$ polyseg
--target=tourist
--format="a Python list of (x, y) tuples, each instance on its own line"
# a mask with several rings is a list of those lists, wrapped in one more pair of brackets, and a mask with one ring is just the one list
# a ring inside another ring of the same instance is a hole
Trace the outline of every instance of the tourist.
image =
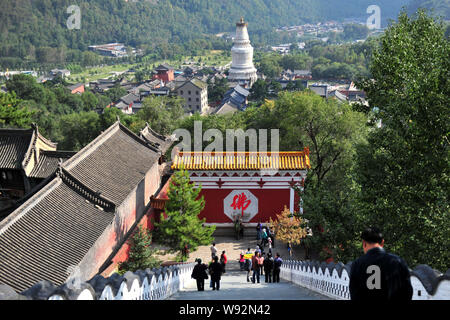
[(263, 261), (261, 258), (261, 254), (258, 252), (256, 252), (252, 259), (253, 274), (252, 277), (252, 283), (255, 283), (255, 279), (257, 283), (260, 283), (260, 262), (263, 263)]
[(220, 283), (222, 272), (222, 266), (218, 261), (219, 259), (216, 255), (213, 259), (213, 263), (210, 264), (209, 271), (211, 276), (212, 284), (212, 289), (215, 290), (219, 290), (220, 288)]
[(268, 235), (267, 234), (266, 228), (263, 228), (262, 233), (262, 239), (261, 244), (264, 248), (266, 246), (267, 242)]
[(271, 283), (272, 281), (272, 276), (274, 264), (274, 260), (270, 252), (264, 260), (264, 268), (265, 282)]
[(264, 254), (260, 254), (259, 257), (257, 257), (260, 275), (263, 275), (263, 268), (264, 258)]
[(273, 282), (276, 283), (280, 282), (280, 276), (279, 278), (281, 267), (281, 266), (283, 262), (279, 253), (276, 253), (276, 257), (274, 260), (273, 277)]
[(216, 245), (214, 242), (210, 248), (211, 252), (211, 256), (213, 260), (216, 255), (218, 250), (217, 249), (215, 246)]
[(250, 282), (249, 276), (252, 269), (252, 258), (254, 257), (249, 257), (250, 253), (247, 252), (244, 267), (247, 272), (247, 282)]
[(227, 272), (226, 271), (225, 269), (227, 262), (227, 258), (225, 252), (226, 251), (222, 251), (222, 253), (220, 257), (220, 264), (221, 264), (223, 269), (223, 273)]
[(256, 279), (256, 280), (259, 284), (259, 271), (258, 256), (262, 253), (256, 252), (255, 251), (255, 255), (252, 258), (252, 267), (253, 271), (252, 278), (252, 283), (255, 283), (255, 277)]
[(244, 271), (245, 260), (244, 257), (244, 253), (242, 250), (239, 257), (240, 270), (243, 271)]
[(270, 251), (272, 248), (272, 239), (270, 236), (268, 239), (268, 245)]
[(257, 231), (257, 238), (256, 238), (258, 242), (261, 238), (261, 231), (262, 227), (261, 222), (258, 222), (256, 229)]
[(275, 236), (273, 231), (272, 233), (272, 231), (269, 226), (268, 231), (268, 236), (271, 240), (272, 244), (272, 248), (276, 247), (275, 246)]
[(287, 244), (287, 248), (290, 259), (292, 256), (292, 250), (291, 243), (289, 242)]
[(393, 254), (387, 253), (384, 249), (384, 239), (380, 230), (375, 227), (370, 227), (363, 231), (361, 236), (363, 249), (365, 254), (353, 262), (351, 267), (349, 287), (351, 300), (362, 300), (366, 301), (383, 300), (412, 300), (413, 290), (410, 279), (410, 273), (407, 265), (403, 259)]
[(197, 265), (194, 266), (191, 278), (195, 279), (197, 283), (197, 287), (198, 291), (204, 291), (204, 283), (205, 279), (208, 279), (208, 274), (207, 276), (206, 270), (209, 268), (204, 264), (202, 264), (202, 260), (200, 259), (196, 259)]

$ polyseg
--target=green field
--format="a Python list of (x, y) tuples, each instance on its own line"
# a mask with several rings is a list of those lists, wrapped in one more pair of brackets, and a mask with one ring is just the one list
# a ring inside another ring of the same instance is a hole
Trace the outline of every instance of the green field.
[(202, 55), (196, 56), (182, 56), (181, 58), (174, 60), (163, 60), (151, 61), (145, 57), (143, 58), (143, 62), (131, 64), (125, 64), (109, 65), (86, 68), (83, 72), (71, 74), (67, 79), (68, 82), (73, 83), (77, 83), (82, 82), (86, 83), (102, 79), (112, 78), (116, 76), (115, 72), (125, 72), (124, 75), (129, 81), (133, 80), (134, 76), (134, 72), (126, 73), (130, 69), (138, 70), (149, 69), (153, 69), (163, 63), (168, 64), (176, 69), (181, 69), (188, 65), (192, 65), (198, 67), (206, 67), (210, 66), (219, 67), (224, 66), (231, 62), (231, 56), (220, 50), (211, 50)]

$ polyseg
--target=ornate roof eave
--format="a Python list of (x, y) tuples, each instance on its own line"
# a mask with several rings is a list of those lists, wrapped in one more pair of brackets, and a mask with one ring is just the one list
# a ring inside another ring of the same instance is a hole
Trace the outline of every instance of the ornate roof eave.
[(108, 212), (115, 212), (116, 206), (113, 201), (104, 196), (101, 196), (100, 193), (93, 190), (84, 184), (73, 176), (66, 170), (62, 166), (61, 162), (58, 169), (55, 174), (62, 179), (65, 183), (87, 200), (93, 203), (104, 210)]
[(55, 143), (47, 139), (40, 134), (38, 129), (38, 125), (34, 123), (31, 124), (32, 128), (32, 136), (30, 142), (30, 144), (25, 155), (21, 165), (23, 170), (24, 169), (25, 169), (29, 162), (33, 153), (36, 149), (36, 144), (38, 139), (40, 139), (43, 143), (52, 148), (57, 148), (57, 143)]

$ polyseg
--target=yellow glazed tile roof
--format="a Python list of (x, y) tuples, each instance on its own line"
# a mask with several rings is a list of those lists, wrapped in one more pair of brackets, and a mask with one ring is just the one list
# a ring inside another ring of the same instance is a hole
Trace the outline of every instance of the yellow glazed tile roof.
[(301, 170), (310, 169), (309, 149), (306, 148), (302, 151), (276, 152), (212, 152), (180, 152), (176, 154), (173, 160), (172, 169), (180, 169), (183, 167), (187, 170), (259, 170), (263, 169), (290, 170)]

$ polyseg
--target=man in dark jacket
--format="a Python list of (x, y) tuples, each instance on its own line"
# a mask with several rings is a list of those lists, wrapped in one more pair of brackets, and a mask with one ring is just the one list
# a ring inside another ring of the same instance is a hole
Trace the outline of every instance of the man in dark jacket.
[(209, 278), (206, 272), (208, 268), (205, 264), (202, 264), (202, 260), (201, 259), (197, 259), (197, 265), (194, 266), (191, 278), (196, 279), (198, 292), (199, 291), (204, 291), (204, 280)]
[(283, 261), (281, 258), (279, 253), (276, 253), (276, 257), (274, 260), (273, 278), (273, 282), (276, 283), (280, 282), (280, 274), (281, 268)]
[(370, 227), (363, 231), (362, 235), (363, 249), (365, 254), (352, 263), (350, 275), (350, 284), (349, 282), (350, 295), (352, 300), (364, 300), (368, 301), (379, 300), (411, 300), (413, 291), (410, 279), (410, 273), (407, 265), (403, 259), (393, 254), (388, 253), (383, 249), (384, 243), (383, 235), (379, 229), (375, 227)]
[(210, 264), (209, 270), (211, 277), (212, 282), (213, 290), (219, 290), (220, 288), (220, 283), (222, 272), (223, 271), (222, 266), (218, 261), (218, 257), (216, 256), (214, 256), (213, 260), (214, 262)]
[(271, 283), (272, 281), (272, 274), (274, 265), (274, 261), (272, 255), (268, 253), (266, 259), (264, 259), (264, 268), (265, 282)]

